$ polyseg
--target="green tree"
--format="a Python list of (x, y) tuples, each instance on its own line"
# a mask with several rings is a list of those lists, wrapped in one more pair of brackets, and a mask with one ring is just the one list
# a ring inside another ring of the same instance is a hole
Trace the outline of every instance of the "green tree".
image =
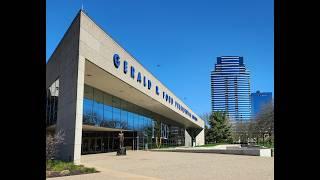
[(205, 144), (210, 144), (208, 143), (212, 142), (211, 132), (209, 127), (206, 125), (205, 126), (204, 132), (205, 134)]
[(217, 143), (228, 142), (232, 141), (231, 130), (231, 126), (228, 119), (226, 112), (222, 112), (220, 111), (218, 112), (214, 112), (210, 115), (209, 120), (209, 127), (205, 129), (206, 134), (205, 132), (207, 142), (213, 143)]

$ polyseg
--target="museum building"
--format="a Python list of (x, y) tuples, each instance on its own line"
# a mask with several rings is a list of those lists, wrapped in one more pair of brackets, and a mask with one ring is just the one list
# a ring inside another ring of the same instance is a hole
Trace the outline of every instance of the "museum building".
[(47, 132), (64, 132), (64, 144), (59, 145), (58, 158), (80, 164), (81, 155), (93, 153), (99, 153), (116, 151), (119, 146), (118, 135), (121, 130), (124, 134), (124, 146), (129, 150), (143, 150), (161, 147), (204, 145), (204, 121), (198, 116), (150, 72), (94, 22), (87, 14), (80, 10), (55, 50), (49, 59), (46, 66), (46, 86), (47, 90), (46, 107), (46, 122)]

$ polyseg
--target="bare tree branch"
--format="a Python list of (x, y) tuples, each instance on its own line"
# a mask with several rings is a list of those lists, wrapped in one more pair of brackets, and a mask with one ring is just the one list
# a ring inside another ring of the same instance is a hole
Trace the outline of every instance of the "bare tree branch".
[(46, 138), (46, 159), (49, 160), (55, 157), (58, 152), (57, 146), (64, 143), (64, 133), (63, 131), (59, 131), (59, 132), (53, 135), (49, 133), (47, 133)]

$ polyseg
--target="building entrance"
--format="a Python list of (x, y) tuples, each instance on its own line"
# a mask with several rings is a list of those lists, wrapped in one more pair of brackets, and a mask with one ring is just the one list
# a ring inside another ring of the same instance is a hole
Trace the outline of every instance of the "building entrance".
[[(119, 146), (119, 139), (118, 134), (120, 133), (115, 131), (113, 132), (83, 132), (82, 135), (82, 143), (81, 154), (91, 154), (96, 153), (113, 152), (118, 150)], [(137, 147), (138, 143), (136, 141), (136, 137), (137, 133), (134, 131), (127, 131), (122, 133), (124, 133), (124, 144), (128, 151), (129, 150), (136, 150), (141, 148)]]

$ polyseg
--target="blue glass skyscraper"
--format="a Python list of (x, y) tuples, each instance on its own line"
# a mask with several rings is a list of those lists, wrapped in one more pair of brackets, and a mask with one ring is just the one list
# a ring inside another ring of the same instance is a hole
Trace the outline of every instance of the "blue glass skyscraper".
[(263, 106), (264, 105), (272, 101), (272, 92), (263, 92), (257, 91), (256, 93), (252, 93), (251, 96), (252, 113), (252, 116), (255, 117), (261, 110)]
[(211, 73), (211, 94), (212, 108), (212, 112), (221, 111), (226, 111), (229, 117), (232, 122), (247, 121), (251, 118), (250, 80), (250, 71), (246, 69), (243, 59), (243, 57), (235, 56), (223, 56), (221, 57), (217, 57), (217, 63), (215, 64), (215, 68)]

